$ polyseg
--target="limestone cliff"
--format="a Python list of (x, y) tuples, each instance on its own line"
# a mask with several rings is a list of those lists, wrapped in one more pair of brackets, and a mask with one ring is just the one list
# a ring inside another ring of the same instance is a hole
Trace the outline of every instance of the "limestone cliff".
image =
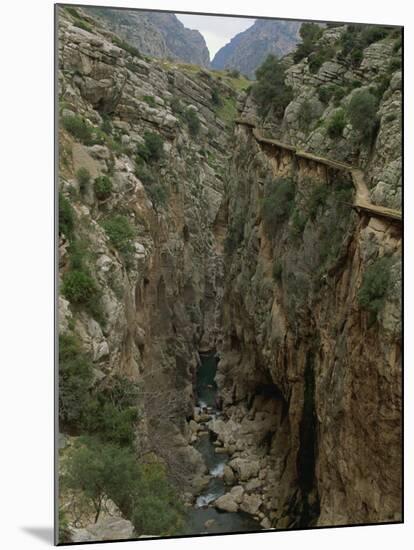
[[(61, 292), (59, 303), (59, 326), (61, 334), (75, 335), (94, 362), (95, 385), (104, 385), (117, 374), (139, 384), (142, 423), (139, 428), (139, 454), (155, 451), (165, 461), (180, 488), (194, 492), (204, 481), (205, 467), (198, 452), (188, 444), (189, 434), (186, 420), (194, 413), (193, 383), (198, 362), (198, 349), (215, 349), (219, 325), (219, 308), (222, 280), (222, 257), (214, 242), (213, 228), (223, 196), (225, 171), (231, 129), (211, 100), (214, 91), (233, 105), (237, 93), (223, 80), (214, 79), (209, 73), (151, 60), (145, 61), (139, 53), (115, 39), (113, 34), (79, 10), (76, 15), (62, 7), (59, 11), (59, 187), (61, 212), (59, 244), (59, 268)], [(162, 145), (153, 164), (143, 162), (146, 140), (155, 136)], [(69, 275), (81, 272), (88, 282), (89, 297), (76, 294)], [(98, 186), (110, 181), (110, 193)], [(121, 231), (127, 232), (128, 241), (122, 242)]]
[(185, 27), (174, 14), (168, 13), (137, 10), (114, 9), (91, 7), (84, 9), (94, 17), (99, 17), (108, 28), (137, 48), (142, 54), (158, 58), (168, 58), (184, 62), (197, 64), (206, 67), (210, 66), (210, 59), (209, 52), (204, 39), (200, 32)]
[[(261, 131), (274, 139), (265, 139), (250, 123), (256, 116), (253, 98), (249, 96), (236, 131), (237, 150), (232, 160), (226, 203), (228, 225), (223, 316), (223, 343), (218, 378), (228, 422), (213, 423), (212, 428), (237, 461), (255, 464), (260, 482), (252, 492), (262, 494), (262, 510), (275, 528), (314, 525), (337, 525), (401, 520), (401, 224), (389, 218), (353, 209), (360, 191), (354, 168), (331, 161), (353, 159), (361, 175), (374, 188), (371, 196), (365, 191), (366, 201), (376, 201), (379, 179), (392, 172), (399, 162), (401, 133), (391, 133), (401, 114), (400, 70), (393, 71), (380, 101), (380, 125), (375, 144), (352, 158), (353, 136), (345, 131), (342, 138), (327, 139), (325, 125), (316, 121), (316, 117), (327, 117), (333, 106), (323, 107), (316, 98), (318, 86), (334, 78), (352, 78), (353, 71), (330, 62), (323, 64), (316, 75), (311, 74), (306, 60), (287, 69), (287, 78), (293, 87), (293, 97), (281, 119), (269, 114)], [(372, 44), (364, 53), (360, 75), (367, 83), (379, 60), (374, 52), (392, 49), (392, 40)], [(312, 101), (310, 127), (302, 129), (293, 113), (306, 101)], [(401, 173), (396, 169), (388, 188), (397, 194)], [(243, 476), (235, 463), (235, 474), (243, 483), (256, 476), (255, 472)], [(344, 29), (327, 29), (320, 40), (327, 40)], [(392, 104), (393, 118), (382, 116)], [(384, 144), (383, 135), (392, 136), (392, 143)], [(318, 156), (300, 152), (304, 150), (318, 152)], [(383, 276), (386, 284), (375, 286)]]
[[(398, 52), (391, 37), (375, 41), (365, 49), (359, 70), (337, 56), (311, 72), (308, 59), (288, 63), (287, 77), (293, 95), (281, 117), (270, 111), (261, 121), (253, 93), (237, 92), (249, 83), (230, 75), (170, 61), (145, 58), (137, 48), (83, 11), (59, 8), (58, 46), (59, 60), (59, 333), (74, 337), (93, 362), (92, 388), (103, 387), (119, 375), (139, 388), (140, 421), (133, 446), (138, 457), (157, 455), (190, 505), (207, 480), (205, 463), (192, 443), (207, 427), (217, 435), (217, 446), (232, 456), (223, 473), (229, 484), (238, 484), (220, 505), (245, 511), (260, 521), (263, 529), (392, 521), (401, 520), (401, 215), (399, 211), (401, 72), (397, 66), (382, 68), (383, 53)], [(355, 143), (352, 125), (343, 126), (341, 135), (330, 134), (328, 122), (337, 108), (345, 108), (355, 90), (377, 84), (383, 71), (388, 75), (378, 102), (379, 123), (373, 144)], [(224, 416), (212, 419), (194, 408), (199, 351), (217, 351), (220, 357), (217, 378)], [(86, 529), (89, 517), (70, 516), (77, 523), (76, 540), (95, 540), (110, 531), (128, 539), (133, 534), (129, 521), (104, 518), (99, 526)], [(341, 82), (347, 92), (340, 98), (317, 93), (321, 86)], [(343, 27), (324, 30), (320, 43), (338, 44)], [(79, 432), (63, 425), (62, 454)], [(347, 89), (356, 78), (361, 85)]]

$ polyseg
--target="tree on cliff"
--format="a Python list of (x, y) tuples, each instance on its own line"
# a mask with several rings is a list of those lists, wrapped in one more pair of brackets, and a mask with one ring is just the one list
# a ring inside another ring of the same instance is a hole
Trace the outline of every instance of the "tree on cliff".
[(102, 442), (95, 438), (82, 437), (71, 452), (65, 464), (65, 473), (62, 479), (62, 487), (72, 490), (81, 490), (91, 503), (95, 513), (95, 522), (97, 522), (108, 497), (116, 504), (124, 516), (131, 520), (138, 535), (162, 535), (173, 534), (181, 524), (182, 508), (176, 492), (168, 481), (164, 466), (156, 461), (140, 463), (132, 449)]
[(269, 55), (265, 61), (256, 72), (257, 82), (253, 87), (253, 94), (258, 106), (258, 114), (264, 119), (272, 108), (277, 117), (283, 117), (284, 111), (286, 107), (292, 98), (292, 92), (290, 87), (285, 84), (285, 65), (273, 55)]

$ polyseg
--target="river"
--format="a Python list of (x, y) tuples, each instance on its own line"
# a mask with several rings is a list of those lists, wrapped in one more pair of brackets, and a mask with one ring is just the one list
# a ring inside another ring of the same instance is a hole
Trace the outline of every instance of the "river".
[[(225, 485), (223, 478), (223, 470), (230, 457), (226, 454), (216, 454), (211, 432), (200, 436), (194, 446), (201, 453), (210, 473), (211, 478), (208, 486), (198, 497), (194, 506), (188, 512), (186, 524), (186, 534), (204, 534), (258, 531), (262, 529), (260, 525), (254, 518), (243, 512), (228, 513), (217, 510), (214, 506), (214, 500), (229, 491), (231, 487)], [(202, 410), (207, 408), (210, 416), (219, 416), (221, 413), (216, 404), (217, 388), (214, 378), (216, 373), (217, 361), (213, 352), (209, 354), (200, 354), (201, 364), (198, 369), (197, 376), (197, 387), (198, 405)]]

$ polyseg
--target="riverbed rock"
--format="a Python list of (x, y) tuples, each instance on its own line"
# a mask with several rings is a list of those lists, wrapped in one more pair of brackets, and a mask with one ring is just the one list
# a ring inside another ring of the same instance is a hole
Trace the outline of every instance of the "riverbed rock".
[(249, 514), (253, 515), (257, 514), (262, 503), (262, 499), (261, 499), (260, 495), (254, 494), (248, 495), (250, 494), (244, 494), (242, 502), (240, 504), (240, 509)]
[(226, 512), (233, 512), (233, 513), (238, 511), (239, 507), (238, 503), (237, 503), (234, 495), (230, 493), (225, 493), (227, 494), (223, 495), (217, 499), (214, 503), (215, 507), (220, 510)]
[(229, 462), (229, 466), (232, 468), (236, 475), (236, 477), (242, 481), (246, 481), (253, 477), (256, 477), (259, 473), (260, 468), (260, 464), (258, 460), (244, 459), (239, 457), (234, 459)]
[(235, 480), (235, 476), (233, 471), (231, 467), (226, 464), (224, 467), (223, 474), (223, 478), (226, 484), (231, 485), (233, 484)]
[(196, 434), (201, 428), (201, 427), (198, 423), (193, 420), (190, 420), (189, 424), (189, 428), (192, 433)]
[(244, 490), (242, 486), (238, 485), (239, 486), (235, 486), (231, 489), (230, 493), (234, 499), (237, 504), (240, 504), (243, 498)]

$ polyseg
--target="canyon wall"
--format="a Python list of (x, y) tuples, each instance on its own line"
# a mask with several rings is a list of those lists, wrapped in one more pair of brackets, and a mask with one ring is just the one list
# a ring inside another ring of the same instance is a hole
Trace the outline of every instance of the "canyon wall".
[[(95, 387), (103, 387), (117, 375), (130, 380), (140, 386), (141, 423), (136, 430), (139, 456), (152, 451), (164, 459), (180, 488), (192, 492), (205, 482), (205, 466), (198, 452), (188, 444), (190, 436), (186, 420), (193, 414), (195, 373), (199, 361), (198, 349), (214, 350), (219, 328), (219, 311), (222, 281), (222, 256), (215, 243), (213, 228), (224, 192), (225, 166), (231, 134), (227, 121), (218, 115), (211, 98), (214, 89), (231, 102), (236, 102), (236, 92), (224, 81), (219, 81), (200, 69), (193, 73), (176, 65), (144, 60), (138, 53), (128, 51), (117, 45), (113, 35), (80, 10), (77, 16), (62, 8), (59, 12), (59, 188), (62, 229), (59, 236), (59, 273), (60, 277), (59, 334), (74, 336), (93, 361)], [(91, 299), (76, 295), (69, 283), (71, 275), (89, 278)], [(146, 143), (155, 136), (162, 145), (157, 158), (144, 162), (137, 152), (148, 154)], [(113, 189), (106, 195), (96, 185), (110, 179)], [(73, 230), (65, 230), (66, 215), (72, 219)], [(123, 242), (121, 233), (126, 227), (127, 241)]]
[[(348, 176), (310, 161), (304, 161), (295, 167), (290, 152), (264, 152), (248, 127), (240, 125), (237, 131), (238, 152), (233, 161), (228, 207), (230, 234), (235, 236), (229, 244), (223, 310), (224, 342), (218, 380), (229, 421), (213, 427), (235, 458), (259, 465), (264, 508), (273, 525), (280, 528), (312, 524), (327, 525), (400, 520), (400, 413), (401, 401), (400, 343), (401, 239), (400, 228), (384, 220), (357, 215), (350, 207), (352, 184)], [(376, 318), (361, 308), (358, 295), (367, 266), (378, 256), (389, 258), (391, 279), (384, 306)], [(279, 185), (288, 176), (294, 183), (294, 216), (281, 220), (270, 237), (263, 217), (263, 199), (268, 179)], [(326, 195), (311, 211), (315, 196), (324, 187)]]
[[(93, 361), (95, 388), (118, 376), (138, 384), (140, 391), (136, 452), (141, 457), (153, 452), (165, 462), (176, 485), (191, 499), (207, 482), (204, 462), (193, 446), (189, 424), (194, 414), (198, 351), (219, 350), (217, 382), (223, 408), (223, 417), (210, 420), (209, 427), (232, 457), (224, 473), (229, 482), (241, 484), (245, 492), (245, 511), (259, 518), (266, 529), (392, 521), (401, 520), (401, 223), (354, 209), (355, 189), (350, 171), (294, 154), (289, 144), (335, 160), (348, 161), (366, 172), (371, 202), (399, 208), (401, 151), (398, 143), (401, 70), (393, 70), (379, 104), (380, 124), (375, 144), (357, 149), (348, 126), (339, 140), (330, 139), (325, 126), (312, 119), (329, 120), (338, 105), (316, 97), (319, 84), (352, 82), (358, 74), (323, 64), (316, 76), (310, 75), (306, 60), (287, 69), (294, 95), (281, 120), (271, 113), (260, 122), (252, 95), (237, 91), (245, 81), (197, 67), (145, 58), (84, 12), (59, 8), (59, 185), (61, 222), (59, 238), (59, 333), (74, 336)], [(250, 124), (232, 124), (237, 115), (262, 125), (262, 131), (287, 143), (285, 147), (258, 141)], [(365, 53), (365, 79), (388, 46), (372, 44)], [(89, 281), (89, 298), (78, 295), (68, 283), (74, 273)], [(295, 112), (303, 113), (306, 102), (312, 105), (310, 119), (299, 128)], [(343, 31), (327, 28), (321, 40), (332, 41)], [(67, 440), (80, 434), (67, 432)]]

